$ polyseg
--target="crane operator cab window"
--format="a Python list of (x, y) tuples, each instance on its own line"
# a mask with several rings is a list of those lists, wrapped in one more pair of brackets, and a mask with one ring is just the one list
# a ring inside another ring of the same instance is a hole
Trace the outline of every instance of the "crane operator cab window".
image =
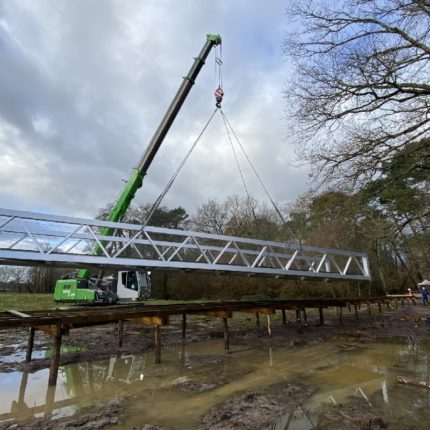
[(119, 299), (145, 300), (149, 298), (151, 294), (151, 286), (150, 273), (152, 272), (146, 271), (120, 271), (118, 274), (118, 278), (117, 289), (116, 293)]
[(127, 272), (123, 272), (121, 273), (122, 277), (122, 283), (125, 287), (126, 288), (135, 291), (139, 291), (139, 286), (137, 276), (135, 271), (131, 271)]

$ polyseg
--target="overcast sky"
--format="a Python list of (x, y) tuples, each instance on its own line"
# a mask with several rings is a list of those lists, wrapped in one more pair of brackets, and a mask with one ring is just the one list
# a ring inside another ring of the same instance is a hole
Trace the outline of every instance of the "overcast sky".
[[(282, 55), (282, 38), (288, 24), (284, 11), (285, 0), (256, 1), (146, 0), (22, 0), (18, 1), (0, 0), (0, 207), (76, 216), (93, 217), (99, 208), (116, 199), (132, 169), (138, 162), (186, 73), (205, 42), (207, 33), (220, 33), (223, 39), (223, 77), (225, 94), (223, 109), (274, 199), (282, 204), (292, 201), (308, 187), (306, 167), (298, 167), (284, 114), (287, 101), (283, 97), (282, 90), (289, 72), (289, 67)], [(162, 204), (170, 207), (183, 206), (191, 213), (209, 199), (223, 200), (232, 193), (243, 194), (243, 188), (221, 118), (217, 115)], [(213, 93), (218, 83), (215, 74), (214, 52), (212, 52), (151, 167), (134, 203), (153, 202), (162, 190), (214, 109)], [(244, 172), (252, 194), (263, 201), (268, 201), (243, 162)]]

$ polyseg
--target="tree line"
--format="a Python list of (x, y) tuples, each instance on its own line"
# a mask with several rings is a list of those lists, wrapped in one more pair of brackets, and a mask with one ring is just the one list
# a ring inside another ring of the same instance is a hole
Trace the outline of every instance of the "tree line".
[[(282, 208), (286, 222), (281, 221), (274, 209), (252, 197), (232, 195), (221, 201), (210, 200), (198, 207), (195, 214), (190, 215), (181, 207), (170, 209), (162, 206), (149, 222), (154, 225), (194, 230), (203, 232), (286, 242), (298, 242), (305, 245), (357, 250), (368, 253), (372, 277), (372, 283), (355, 283), (347, 282), (327, 283), (316, 281), (276, 280), (228, 276), (180, 274), (154, 274), (155, 296), (174, 299), (227, 298), (236, 299), (251, 296), (318, 296), (365, 295), (406, 292), (408, 288), (415, 288), (417, 283), (430, 275), (430, 218), (422, 215), (428, 205), (428, 191), (430, 184), (430, 175), (417, 170), (414, 181), (409, 174), (408, 179), (398, 171), (403, 169), (402, 159), (410, 157), (409, 147), (395, 159), (379, 178), (362, 189), (352, 193), (338, 190), (326, 190), (318, 193), (309, 192), (301, 196), (293, 203)], [(125, 221), (141, 223), (148, 216), (149, 205), (132, 206)]]

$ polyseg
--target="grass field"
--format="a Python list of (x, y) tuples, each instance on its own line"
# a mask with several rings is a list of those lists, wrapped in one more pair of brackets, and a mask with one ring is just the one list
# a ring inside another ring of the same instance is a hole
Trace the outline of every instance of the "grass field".
[[(53, 299), (53, 294), (13, 293), (0, 292), (0, 311), (11, 310), (10, 309), (24, 311), (54, 309), (60, 307), (65, 307), (69, 306), (73, 307), (73, 304), (68, 305), (55, 303)], [(178, 303), (178, 301), (172, 300), (154, 300), (150, 299), (145, 303), (149, 305), (168, 304)], [(203, 300), (197, 300), (193, 301), (181, 301), (179, 302), (194, 303), (200, 302)]]
[(51, 309), (57, 307), (53, 299), (53, 294), (41, 294), (19, 293), (4, 293), (0, 292), (0, 311), (10, 310), (11, 309), (16, 310), (27, 311), (32, 310)]
[[(54, 309), (60, 307), (64, 307), (68, 306), (67, 304), (59, 304), (54, 302), (53, 298), (53, 294), (19, 293), (0, 292), (0, 312), (11, 309), (24, 311), (35, 310), (41, 310)], [(179, 303), (174, 300), (155, 300), (151, 299), (145, 302), (149, 305), (168, 304)], [(193, 303), (197, 303), (206, 300), (196, 300), (192, 301), (178, 301), (180, 302)], [(71, 303), (69, 306), (73, 306)]]

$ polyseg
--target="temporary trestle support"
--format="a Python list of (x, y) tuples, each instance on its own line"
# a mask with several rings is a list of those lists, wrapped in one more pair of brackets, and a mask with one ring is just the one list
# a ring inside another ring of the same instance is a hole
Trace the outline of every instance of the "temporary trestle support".
[[(310, 278), (323, 279), (369, 281), (370, 275), (367, 254), (358, 252), (308, 246), (298, 244), (267, 241), (155, 227), (67, 217), (4, 209), (0, 209), (0, 264), (29, 265), (47, 265), (62, 267), (101, 267), (121, 269), (125, 268), (212, 271), (216, 273), (224, 273), (278, 277)], [(109, 227), (117, 232), (115, 236), (103, 236), (100, 232)], [(100, 255), (91, 255), (96, 243), (101, 250)]]
[(203, 315), (222, 319), (225, 351), (230, 351), (230, 338), (228, 320), (232, 318), (235, 312), (254, 313), (257, 317), (261, 314), (266, 315), (268, 336), (272, 337), (272, 318), (278, 309), (282, 311), (282, 323), (286, 324), (286, 309), (295, 311), (298, 332), (302, 332), (307, 325), (307, 318), (306, 309), (319, 309), (319, 325), (324, 325), (323, 309), (336, 306), (339, 324), (343, 323), (343, 308), (354, 305), (355, 317), (358, 324), (358, 309), (361, 304), (367, 304), (370, 310), (372, 305), (388, 304), (399, 301), (413, 303), (413, 298), (406, 296), (357, 299), (301, 299), (245, 302), (221, 302), (190, 304), (158, 305), (134, 306), (136, 305), (102, 308), (57, 310), (45, 311), (32, 311), (25, 313), (12, 310), (0, 313), (0, 327), (30, 327), (26, 356), (26, 362), (31, 361), (35, 334), (37, 330), (42, 331), (51, 336), (53, 341), (52, 356), (49, 377), (49, 385), (56, 385), (60, 360), (62, 336), (68, 334), (71, 329), (106, 323), (118, 323), (118, 348), (123, 346), (124, 326), (125, 321), (154, 326), (154, 357), (155, 363), (161, 363), (161, 327), (169, 324), (171, 316), (176, 315), (181, 318), (182, 337), (185, 337), (187, 315)]
[(275, 309), (266, 307), (257, 307), (253, 308), (250, 308), (243, 311), (244, 312), (250, 313), (254, 313), (256, 316), (257, 327), (260, 325), (259, 314), (265, 314), (267, 317), (267, 329), (269, 338), (273, 337), (272, 336), (272, 315), (275, 314)]
[(27, 347), (26, 356), (26, 362), (30, 362), (32, 358), (32, 354), (34, 343), (35, 328), (34, 327), (30, 327), (29, 336)]
[[(26, 358), (26, 362), (31, 362), (34, 343), (34, 339), (36, 330), (44, 331), (46, 333), (52, 336), (53, 340), (52, 351), (52, 355), (49, 375), (48, 384), (50, 386), (55, 386), (57, 381), (58, 372), (60, 361), (60, 356), (62, 336), (67, 330), (63, 329), (60, 320), (55, 324), (51, 324), (34, 326), (30, 326), (28, 344), (27, 342)], [(24, 318), (31, 318), (31, 316), (14, 311), (8, 311), (15, 313)]]
[(127, 320), (136, 323), (142, 323), (140, 324), (155, 326), (154, 331), (154, 360), (156, 364), (161, 364), (161, 327), (169, 324), (169, 315), (155, 315), (153, 316), (143, 316), (127, 318)]

